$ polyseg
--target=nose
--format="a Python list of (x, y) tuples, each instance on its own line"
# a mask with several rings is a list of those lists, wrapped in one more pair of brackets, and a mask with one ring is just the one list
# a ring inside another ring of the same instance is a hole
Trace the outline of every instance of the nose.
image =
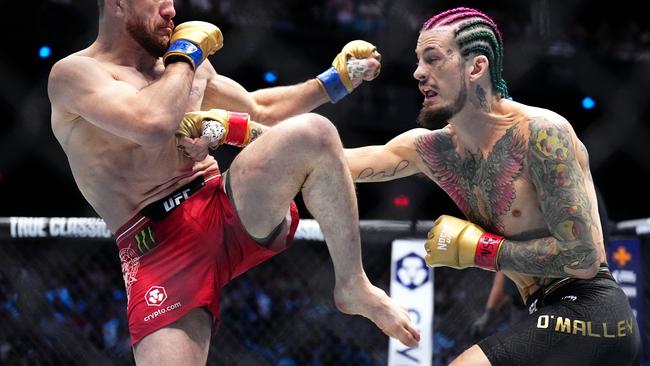
[(165, 0), (161, 6), (160, 11), (161, 16), (166, 19), (172, 19), (176, 14), (175, 8), (174, 7), (173, 0), (167, 0), (166, 2)]
[(419, 81), (423, 81), (426, 80), (426, 74), (422, 67), (421, 67), (419, 63), (418, 64), (418, 65), (413, 73), (413, 77), (417, 80)]

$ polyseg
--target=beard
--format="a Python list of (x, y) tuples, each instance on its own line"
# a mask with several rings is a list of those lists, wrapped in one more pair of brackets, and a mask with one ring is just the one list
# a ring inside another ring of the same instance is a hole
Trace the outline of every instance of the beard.
[(446, 105), (441, 107), (431, 106), (425, 102), (417, 117), (417, 123), (422, 126), (429, 129), (435, 129), (445, 127), (450, 119), (456, 115), (465, 105), (467, 98), (467, 86), (463, 80), (461, 80), (461, 89), (453, 103), (450, 105)]
[[(142, 19), (136, 17), (126, 21), (126, 30), (147, 53), (156, 58), (162, 57), (169, 47), (169, 42), (162, 39), (151, 33), (147, 28), (145, 23)], [(173, 24), (170, 25), (171, 29), (174, 29)]]

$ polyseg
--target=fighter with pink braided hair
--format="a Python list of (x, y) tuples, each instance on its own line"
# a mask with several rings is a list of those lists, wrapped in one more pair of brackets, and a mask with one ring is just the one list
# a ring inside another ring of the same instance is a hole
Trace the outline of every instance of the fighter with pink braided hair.
[(431, 18), (423, 24), (421, 31), (425, 31), (437, 26), (448, 26), (454, 24), (459, 25), (455, 32), (455, 40), (458, 44), (463, 57), (467, 57), (473, 54), (482, 54), (487, 57), (490, 63), (490, 74), (492, 79), (493, 87), (500, 93), (502, 97), (509, 98), (509, 96), (506, 83), (502, 76), (503, 68), (503, 44), (501, 34), (497, 26), (491, 18), (479, 11), (474, 9), (461, 7), (443, 12)]
[(369, 146), (344, 150), (355, 182), (379, 182), (422, 173), (446, 191), (464, 214), (464, 219), (443, 215), (436, 220), (425, 244), (425, 261), (430, 267), (445, 266), (456, 268), (476, 267), (491, 271), (501, 271), (514, 281), (531, 315), (513, 327), (483, 339), (457, 357), (451, 365), (638, 365), (640, 354), (639, 328), (625, 295), (608, 270), (595, 192), (586, 149), (567, 120), (552, 111), (511, 101), (503, 73), (503, 43), (501, 33), (493, 20), (478, 10), (462, 7), (436, 14), (422, 25), (415, 52), (419, 63), (413, 75), (423, 96), (423, 104), (417, 122), (423, 126), (403, 133), (382, 146)]
[(515, 326), (481, 340), (455, 359), (451, 365), (640, 365), (640, 332), (627, 298), (608, 270), (595, 190), (589, 166), (588, 152), (567, 120), (552, 111), (511, 101), (503, 74), (503, 41), (496, 23), (482, 12), (468, 8), (457, 8), (438, 14), (424, 23), (416, 44), (417, 67), (413, 74), (424, 99), (417, 121), (422, 126), (403, 133), (384, 145), (345, 149), (344, 153), (355, 182), (380, 182), (418, 174), (424, 175), (448, 193), (465, 217), (439, 216), (429, 232), (424, 251), (426, 264), (433, 267), (444, 266), (458, 269), (475, 267), (490, 271), (500, 271), (516, 284), (530, 315)]

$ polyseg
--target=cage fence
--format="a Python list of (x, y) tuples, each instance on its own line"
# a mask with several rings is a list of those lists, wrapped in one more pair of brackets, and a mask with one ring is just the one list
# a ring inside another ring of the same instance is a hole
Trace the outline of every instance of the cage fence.
[[(0, 240), (0, 364), (15, 365), (133, 365), (126, 316), (126, 297), (116, 245), (110, 240), (66, 239)], [(386, 365), (388, 338), (368, 320), (359, 316), (349, 316), (338, 311), (333, 300), (334, 276), (332, 264), (324, 241), (296, 240), (289, 249), (232, 281), (223, 289), (219, 327), (212, 340), (208, 365)], [(435, 364), (444, 364), (474, 342), (468, 331), (472, 323), (482, 312), (492, 280), (492, 274), (481, 270), (458, 270), (438, 268), (435, 277), (434, 351), (432, 355)], [(376, 234), (363, 242), (364, 267), (371, 281), (388, 292), (390, 281), (390, 249), (393, 236), (388, 234), (383, 242), (380, 235)]]

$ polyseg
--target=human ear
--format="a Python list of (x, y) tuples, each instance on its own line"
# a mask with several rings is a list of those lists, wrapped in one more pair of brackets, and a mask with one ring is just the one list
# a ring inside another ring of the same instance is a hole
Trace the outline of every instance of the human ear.
[(469, 75), (470, 81), (474, 82), (481, 78), (484, 74), (489, 73), (489, 61), (487, 57), (483, 55), (478, 55), (473, 57)]

